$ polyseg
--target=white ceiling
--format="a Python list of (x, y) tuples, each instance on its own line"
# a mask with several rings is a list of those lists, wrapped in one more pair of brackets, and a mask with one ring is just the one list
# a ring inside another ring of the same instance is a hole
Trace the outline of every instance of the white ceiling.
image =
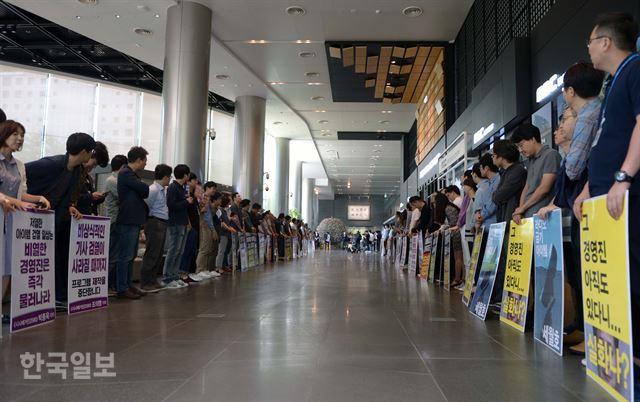
[[(344, 188), (343, 193), (358, 194), (396, 193), (394, 187), (401, 178), (401, 150), (398, 142), (380, 142), (382, 151), (380, 159), (370, 160), (375, 143), (367, 141), (337, 141), (336, 131), (409, 131), (415, 117), (415, 104), (352, 103), (333, 103), (324, 46), (324, 41), (453, 41), (474, 0), (195, 0), (213, 9), (211, 65), (209, 89), (231, 100), (243, 95), (255, 95), (267, 98), (266, 128), (270, 135), (295, 139), (314, 139), (329, 179), (336, 184), (335, 192), (340, 193), (346, 174), (353, 174), (351, 189)], [(172, 0), (99, 0), (96, 6), (82, 4), (76, 0), (7, 0), (11, 3), (159, 68), (163, 68), (166, 9), (177, 3)], [(329, 144), (346, 158), (337, 161), (337, 170), (330, 169), (324, 146)], [(424, 15), (409, 19), (400, 12), (407, 6), (422, 7)], [(290, 16), (284, 10), (291, 5), (299, 5), (307, 11), (304, 16)], [(147, 37), (136, 35), (132, 29), (137, 27), (152, 29), (154, 35)], [(304, 59), (297, 55), (302, 51), (315, 53), (316, 57)], [(376, 166), (372, 176), (367, 176), (371, 160)], [(215, 79), (219, 73), (231, 76), (226, 80)], [(306, 72), (320, 73), (318, 77), (308, 78)], [(325, 98), (320, 101), (310, 100), (317, 95)], [(389, 120), (388, 124), (379, 124), (380, 120)], [(371, 186), (364, 186), (370, 178)], [(249, 43), (253, 40), (267, 43)]]

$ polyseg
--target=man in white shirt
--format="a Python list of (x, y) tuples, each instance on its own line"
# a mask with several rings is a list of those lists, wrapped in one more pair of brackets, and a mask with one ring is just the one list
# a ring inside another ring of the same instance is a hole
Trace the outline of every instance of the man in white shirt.
[(461, 195), (460, 189), (455, 185), (451, 185), (451, 186), (446, 187), (444, 191), (445, 194), (449, 200), (451, 202), (461, 209), (462, 204), (463, 202), (463, 198)]
[(145, 201), (149, 208), (148, 218), (144, 228), (145, 234), (145, 252), (142, 263), (140, 284), (143, 290), (149, 292), (156, 292), (162, 289), (162, 286), (157, 283), (157, 276), (162, 266), (162, 257), (164, 249), (166, 232), (169, 211), (166, 202), (166, 186), (169, 184), (172, 173), (172, 168), (164, 164), (160, 164), (155, 167), (155, 180), (149, 187), (149, 196)]

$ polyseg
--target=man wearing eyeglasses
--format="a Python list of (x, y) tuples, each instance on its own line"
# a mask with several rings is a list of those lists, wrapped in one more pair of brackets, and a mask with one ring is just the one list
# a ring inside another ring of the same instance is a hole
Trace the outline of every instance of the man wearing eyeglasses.
[(640, 168), (640, 57), (636, 52), (636, 40), (640, 31), (638, 24), (630, 14), (616, 12), (603, 14), (598, 17), (587, 44), (591, 59), (596, 69), (609, 73), (611, 77), (605, 87), (605, 97), (603, 102), (599, 129), (594, 142), (588, 165), (588, 181), (583, 190), (574, 203), (574, 213), (579, 220), (582, 216), (582, 202), (591, 197), (607, 194), (607, 208), (612, 218), (619, 219), (623, 210), (625, 193), (629, 191), (628, 219), (632, 318), (634, 353), (640, 352), (640, 180), (634, 178)]

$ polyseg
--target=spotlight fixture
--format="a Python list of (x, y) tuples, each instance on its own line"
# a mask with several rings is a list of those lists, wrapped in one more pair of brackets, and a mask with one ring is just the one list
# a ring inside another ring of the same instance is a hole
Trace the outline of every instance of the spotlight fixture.
[(319, 77), (320, 74), (317, 72), (307, 72), (306, 71), (305, 76), (311, 78), (315, 78)]
[(225, 74), (219, 74), (214, 76), (216, 77), (214, 78), (221, 80), (226, 80), (230, 78), (230, 76)]
[(322, 101), (326, 99), (322, 96), (315, 96), (310, 98), (312, 99), (310, 100), (317, 101)]
[(302, 58), (312, 58), (316, 57), (316, 53), (314, 52), (308, 51), (304, 51), (297, 54)]

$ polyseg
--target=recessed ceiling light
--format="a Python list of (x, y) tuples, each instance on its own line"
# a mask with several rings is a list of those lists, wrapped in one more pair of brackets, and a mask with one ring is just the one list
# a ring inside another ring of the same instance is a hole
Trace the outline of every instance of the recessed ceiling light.
[(326, 113), (326, 110), (315, 110), (316, 113)]
[(424, 99), (423, 97), (423, 102), (425, 105), (428, 101), (428, 95), (425, 95)]
[(153, 35), (153, 31), (149, 29), (143, 28), (134, 28), (134, 32), (139, 35), (144, 36), (149, 36)]
[(281, 125), (284, 123), (280, 121), (276, 121), (272, 123), (275, 125)]
[(388, 120), (381, 120), (377, 122), (380, 124), (388, 124), (391, 122)]
[(156, 13), (154, 15), (155, 18), (160, 18), (160, 14)]
[(298, 6), (294, 5), (294, 6), (287, 7), (285, 10), (287, 14), (295, 16), (301, 16), (306, 14), (306, 10), (300, 6)]
[(316, 57), (316, 53), (314, 52), (307, 51), (303, 51), (298, 54), (300, 58), (311, 58)]
[(98, 4), (98, 0), (78, 0), (79, 3), (87, 5), (96, 5)]
[(405, 16), (414, 18), (417, 17), (421, 16), (423, 13), (423, 9), (417, 6), (409, 6), (402, 10), (402, 12)]
[(323, 101), (325, 98), (322, 96), (315, 96), (310, 98), (312, 99), (310, 100), (317, 101)]
[(296, 43), (299, 44), (304, 44), (302, 43), (310, 44), (311, 42), (311, 40), (296, 40)]
[(397, 61), (393, 60), (392, 59), (391, 64), (396, 64), (396, 62)]
[(318, 123), (321, 124), (326, 124), (330, 122), (327, 120), (319, 120)]
[(78, 15), (76, 15), (75, 18), (79, 20), (80, 19), (82, 18)]
[(307, 72), (306, 71), (305, 76), (311, 78), (315, 78), (319, 76), (320, 74), (317, 72)]
[(230, 78), (230, 76), (225, 74), (219, 74), (215, 75), (215, 78), (221, 80), (226, 80)]
[(327, 137), (331, 135), (328, 133), (323, 133), (322, 136), (325, 137)]
[(139, 43), (135, 43), (136, 48), (137, 47), (141, 47), (141, 44)]
[(312, 86), (319, 86), (324, 84), (320, 82), (310, 82), (308, 83), (307, 84), (307, 85)]
[(115, 18), (119, 19), (121, 16), (119, 14), (115, 14)]
[(387, 114), (389, 114), (393, 112), (394, 111), (388, 110), (384, 110), (380, 113)]

